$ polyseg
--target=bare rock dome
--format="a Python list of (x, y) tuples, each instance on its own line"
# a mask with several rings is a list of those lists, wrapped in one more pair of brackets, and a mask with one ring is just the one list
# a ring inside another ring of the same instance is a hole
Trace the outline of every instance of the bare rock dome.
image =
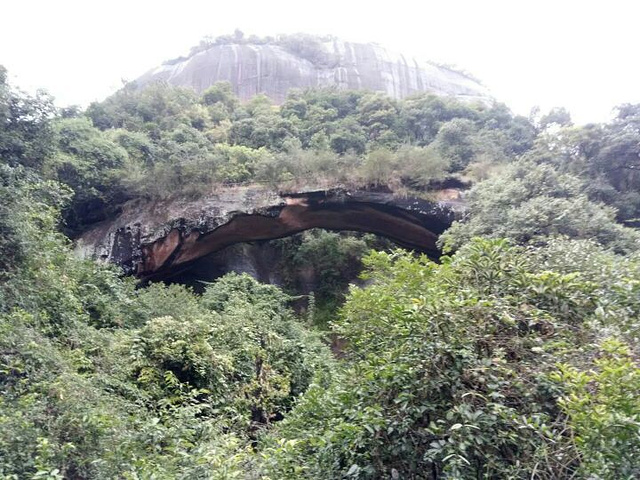
[(491, 97), (487, 89), (478, 81), (467, 74), (450, 68), (416, 60), (387, 50), (376, 44), (352, 43), (333, 38), (324, 38), (299, 34), (266, 39), (234, 37), (221, 37), (214, 42), (204, 42), (198, 47), (194, 48), (189, 56), (169, 61), (149, 71), (135, 81), (139, 86), (158, 81), (163, 81), (176, 86), (191, 87), (200, 93), (218, 81), (229, 81), (240, 100), (246, 100), (258, 94), (264, 94), (277, 103), (284, 101), (289, 90), (295, 88), (330, 87), (345, 89), (378, 91), (399, 99), (418, 93), (427, 92), (470, 100), (489, 101)]

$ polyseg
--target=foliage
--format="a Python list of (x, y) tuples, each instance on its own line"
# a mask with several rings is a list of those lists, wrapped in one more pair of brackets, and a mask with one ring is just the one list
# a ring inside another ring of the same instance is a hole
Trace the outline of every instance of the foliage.
[(310, 314), (315, 325), (325, 328), (335, 316), (338, 308), (343, 302), (350, 283), (356, 280), (363, 267), (361, 258), (373, 248), (382, 249), (389, 246), (390, 242), (369, 234), (364, 235), (348, 232), (331, 232), (313, 229), (298, 235), (277, 241), (277, 247), (282, 253), (282, 259), (278, 268), (286, 288), (291, 291), (313, 296)]
[[(577, 362), (581, 347), (589, 343), (593, 330), (588, 320), (598, 316), (593, 294), (595, 286), (578, 275), (540, 269), (539, 265), (530, 261), (526, 250), (511, 246), (503, 240), (476, 240), (459, 251), (452, 259), (440, 265), (404, 254), (373, 254), (367, 258), (370, 286), (352, 289), (335, 328), (347, 340), (349, 361), (328, 389), (312, 386), (293, 412), (264, 441), (268, 478), (480, 478), (567, 478), (578, 471), (583, 445), (567, 432), (566, 419), (555, 403), (563, 396), (563, 385), (555, 385), (548, 377), (556, 372), (556, 361)], [(624, 466), (618, 459), (601, 457), (594, 462), (603, 470)], [(639, 404), (632, 385), (623, 396), (636, 409)], [(569, 416), (570, 427), (579, 432), (583, 428)], [(623, 413), (615, 403), (610, 406), (615, 415)], [(616, 441), (605, 433), (607, 441)]]
[[(230, 277), (210, 286), (202, 299), (183, 287), (157, 285), (136, 291), (132, 280), (120, 278), (116, 269), (75, 258), (64, 235), (57, 230), (60, 210), (71, 197), (69, 189), (24, 167), (1, 164), (0, 171), (2, 275), (0, 282), (0, 473), (3, 478), (174, 478), (178, 476), (216, 478), (231, 478), (240, 474), (251, 437), (289, 410), (314, 377), (333, 369), (328, 351), (315, 334), (302, 326), (287, 307), (288, 298), (275, 287), (264, 287), (248, 277)], [(72, 119), (59, 125), (68, 129), (68, 149), (84, 148), (98, 137), (86, 122)]]
[(524, 160), (511, 165), (502, 173), (480, 183), (469, 192), (467, 218), (454, 224), (440, 239), (449, 248), (457, 248), (476, 236), (487, 236), (512, 239), (519, 243), (534, 243), (555, 235), (564, 235), (577, 239), (592, 239), (619, 252), (629, 252), (637, 250), (640, 243), (640, 237), (636, 231), (626, 228), (615, 222), (615, 210), (602, 204), (590, 201), (584, 193), (579, 179), (569, 174), (560, 173), (550, 165), (538, 165)]
[[(56, 470), (63, 477), (102, 478), (156, 474), (168, 479), (180, 471), (203, 475), (205, 465), (220, 464), (217, 473), (241, 468), (232, 463), (255, 433), (283, 416), (317, 373), (332, 368), (326, 348), (292, 316), (285, 304), (287, 298), (276, 287), (262, 286), (246, 276), (229, 277), (209, 287), (202, 300), (183, 288), (154, 286), (137, 294), (118, 285), (122, 281), (98, 270), (91, 279), (82, 279), (72, 270), (65, 270), (69, 279), (50, 298), (37, 291), (30, 307), (35, 313), (21, 309), (1, 316), (0, 374), (0, 422), (3, 427), (0, 437), (0, 471), (11, 479)], [(105, 274), (123, 296), (111, 298), (108, 312), (101, 309), (98, 280)], [(125, 317), (115, 330), (92, 327), (114, 324), (114, 310), (125, 307)], [(75, 282), (88, 281), (91, 289), (73, 290)], [(161, 312), (177, 315), (156, 317)], [(232, 445), (232, 453), (221, 445)], [(140, 328), (125, 328), (140, 323)]]
[(278, 37), (277, 44), (281, 46), (286, 50), (299, 57), (307, 60), (313, 64), (327, 68), (336, 67), (339, 63), (339, 56), (331, 53), (323, 46), (323, 38), (312, 35), (299, 33), (291, 35), (282, 35)]
[(247, 44), (256, 45), (273, 45), (278, 46), (299, 57), (307, 60), (314, 64), (327, 67), (333, 67), (338, 63), (339, 57), (331, 54), (321, 45), (325, 42), (333, 40), (332, 36), (321, 36), (298, 33), (286, 35), (279, 35), (275, 38), (270, 36), (262, 37), (254, 35), (247, 37), (237, 28), (232, 35), (223, 35), (216, 37), (207, 36), (202, 39), (199, 44), (191, 49), (188, 57), (180, 57), (170, 60), (164, 63), (171, 65), (185, 60), (201, 52), (209, 49), (215, 46), (234, 45), (243, 45)]
[[(94, 187), (118, 202), (129, 196), (165, 197), (176, 194), (190, 196), (207, 194), (219, 184), (262, 183), (272, 188), (324, 187), (345, 184), (354, 186), (389, 185), (425, 189), (462, 171), (470, 165), (504, 162), (530, 148), (533, 128), (500, 106), (466, 105), (452, 99), (443, 99), (427, 95), (396, 101), (380, 93), (327, 90), (292, 91), (282, 106), (273, 106), (265, 96), (258, 96), (243, 105), (235, 98), (228, 83), (220, 83), (209, 88), (199, 97), (186, 90), (159, 84), (140, 90), (128, 86), (100, 104), (93, 103), (86, 112), (95, 127), (105, 131), (107, 138), (103, 142), (116, 142), (126, 150), (127, 157), (115, 171), (98, 169), (106, 184)], [(109, 185), (109, 178), (119, 178), (119, 184)], [(430, 129), (428, 134), (419, 132), (419, 128)]]
[(55, 155), (46, 162), (43, 169), (47, 176), (69, 186), (75, 193), (70, 206), (66, 212), (66, 221), (69, 226), (79, 228), (85, 223), (93, 223), (107, 217), (112, 211), (113, 206), (123, 202), (128, 197), (122, 190), (118, 176), (127, 159), (127, 152), (120, 146), (109, 139), (93, 126), (87, 118), (65, 118), (57, 121), (54, 126), (54, 130), (58, 148)]
[(594, 370), (582, 371), (570, 365), (560, 365), (560, 371), (552, 377), (563, 383), (567, 390), (567, 395), (560, 399), (559, 404), (568, 415), (574, 432), (576, 444), (581, 455), (581, 473), (586, 477), (610, 479), (637, 478), (640, 473), (640, 466), (637, 460), (640, 454), (640, 369), (629, 347), (623, 343), (610, 339), (603, 342), (598, 353), (599, 357), (594, 360)]
[(52, 134), (51, 119), (55, 111), (51, 97), (44, 92), (39, 91), (34, 98), (12, 87), (6, 81), (6, 69), (0, 65), (0, 159), (11, 166), (22, 165), (29, 167), (40, 167), (43, 161), (53, 153), (51, 138)]
[(640, 178), (638, 174), (640, 149), (640, 109), (638, 105), (625, 104), (617, 107), (617, 116), (612, 122), (602, 125), (591, 124), (576, 128), (566, 121), (560, 121), (555, 124), (566, 127), (540, 134), (535, 148), (531, 153), (532, 158), (538, 162), (550, 163), (563, 172), (569, 172), (585, 179), (585, 192), (591, 199), (613, 205), (617, 210), (617, 218), (634, 226), (640, 212), (640, 198), (637, 193), (640, 186)]

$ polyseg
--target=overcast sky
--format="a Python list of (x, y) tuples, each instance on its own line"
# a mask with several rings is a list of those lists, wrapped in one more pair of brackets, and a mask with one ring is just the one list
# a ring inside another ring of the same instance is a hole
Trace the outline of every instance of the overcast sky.
[(608, 120), (613, 106), (623, 103), (640, 103), (640, 63), (638, 56), (640, 21), (640, 3), (636, 0), (534, 0), (439, 0), (375, 0), (361, 1), (339, 0), (239, 0), (196, 1), (192, 0), (3, 0), (0, 9), (0, 63), (9, 69), (10, 81), (26, 90), (45, 88), (56, 97), (58, 105), (83, 104), (102, 99), (120, 86), (122, 79), (131, 80), (162, 61), (185, 53), (204, 36), (227, 34), (238, 28), (247, 34), (270, 35), (299, 32), (330, 34), (352, 41), (376, 42), (392, 50), (413, 56), (458, 65), (481, 79), (497, 99), (503, 101), (516, 112), (526, 115), (535, 104), (545, 110), (557, 105), (568, 108), (578, 123)]

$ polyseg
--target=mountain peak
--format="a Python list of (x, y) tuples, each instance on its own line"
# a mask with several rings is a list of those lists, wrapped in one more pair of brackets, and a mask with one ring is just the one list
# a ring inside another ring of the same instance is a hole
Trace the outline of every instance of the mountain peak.
[(240, 31), (232, 35), (204, 40), (185, 57), (170, 60), (142, 75), (136, 82), (140, 87), (161, 80), (173, 85), (193, 88), (200, 93), (219, 81), (229, 81), (235, 92), (243, 101), (263, 93), (277, 103), (284, 101), (289, 90), (319, 87), (353, 90), (379, 91), (398, 99), (424, 92), (457, 97), (462, 99), (486, 101), (491, 98), (487, 89), (477, 80), (468, 74), (449, 67), (422, 61), (389, 51), (376, 43), (352, 43), (328, 36), (322, 37), (304, 34), (286, 35), (275, 37), (245, 37)]

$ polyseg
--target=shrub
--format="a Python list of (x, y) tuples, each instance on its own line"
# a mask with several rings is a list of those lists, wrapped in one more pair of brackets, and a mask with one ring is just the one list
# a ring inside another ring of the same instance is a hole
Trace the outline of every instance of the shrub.
[(585, 478), (622, 479), (637, 478), (640, 474), (640, 464), (637, 460), (640, 456), (640, 366), (634, 359), (630, 348), (623, 343), (612, 339), (608, 339), (602, 343), (590, 370), (584, 370), (585, 366), (576, 367), (565, 364), (560, 365), (558, 373), (553, 374), (552, 378), (562, 383), (567, 392), (559, 401), (560, 406), (569, 417), (569, 422), (580, 457), (580, 472)]

